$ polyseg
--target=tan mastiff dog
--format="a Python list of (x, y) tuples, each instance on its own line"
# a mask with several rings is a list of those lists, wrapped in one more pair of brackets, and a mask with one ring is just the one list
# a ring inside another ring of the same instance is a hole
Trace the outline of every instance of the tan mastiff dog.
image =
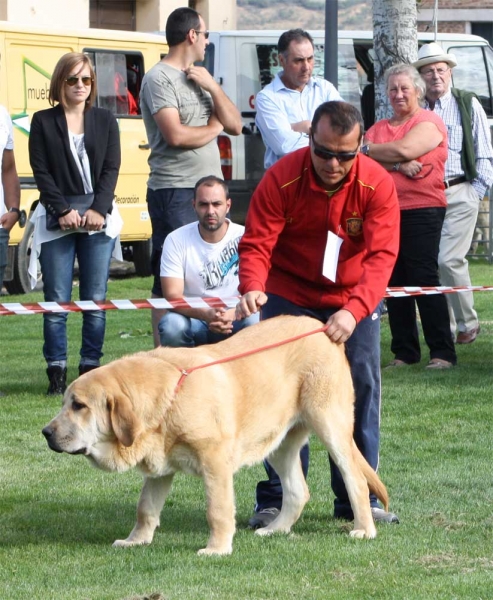
[[(127, 539), (114, 541), (114, 546), (130, 546), (151, 543), (175, 472), (182, 471), (203, 477), (207, 499), (207, 517), (210, 528), (209, 543), (198, 554), (230, 554), (235, 530), (234, 473), (243, 466), (257, 463), (267, 458), (279, 474), (283, 489), (283, 501), (281, 513), (269, 526), (255, 531), (259, 535), (290, 531), (310, 497), (300, 465), (299, 452), (312, 430), (319, 437), (342, 473), (355, 517), (351, 537), (374, 538), (376, 533), (369, 502), (369, 489), (389, 508), (386, 488), (358, 450), (353, 440), (353, 385), (343, 346), (332, 343), (321, 329), (321, 323), (308, 317), (283, 316), (267, 320), (243, 330), (223, 342), (195, 348), (161, 348), (125, 357), (83, 375), (71, 384), (65, 394), (61, 411), (42, 431), (53, 451), (86, 455), (97, 467), (111, 471), (124, 471), (135, 466), (144, 473), (144, 484), (137, 510), (137, 523)], [(298, 340), (282, 343), (298, 336)]]

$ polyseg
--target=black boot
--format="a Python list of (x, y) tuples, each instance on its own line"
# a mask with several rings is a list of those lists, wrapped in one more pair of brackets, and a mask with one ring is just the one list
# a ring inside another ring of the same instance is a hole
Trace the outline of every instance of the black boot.
[(66, 381), (67, 369), (56, 365), (48, 367), (46, 371), (49, 379), (49, 386), (47, 391), (47, 395), (56, 395), (63, 394), (67, 388)]
[(83, 375), (83, 374), (95, 369), (99, 367), (99, 365), (89, 364), (81, 364), (83, 365), (79, 365), (79, 376)]

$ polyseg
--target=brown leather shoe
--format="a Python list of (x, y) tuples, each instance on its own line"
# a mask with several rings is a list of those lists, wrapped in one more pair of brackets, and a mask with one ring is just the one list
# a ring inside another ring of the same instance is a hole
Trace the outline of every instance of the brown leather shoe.
[(480, 333), (481, 329), (479, 323), (476, 328), (471, 329), (470, 331), (461, 332), (457, 335), (456, 344), (469, 344), (475, 341), (476, 337)]

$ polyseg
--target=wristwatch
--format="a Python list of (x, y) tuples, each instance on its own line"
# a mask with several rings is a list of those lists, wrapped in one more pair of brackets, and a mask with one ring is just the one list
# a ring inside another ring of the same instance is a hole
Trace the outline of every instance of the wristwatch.
[(369, 156), (369, 154), (370, 144), (366, 144), (362, 146), (361, 149), (362, 154)]
[(392, 170), (393, 171), (399, 171), (400, 167), (400, 163), (398, 162), (394, 164), (393, 163)]
[(16, 207), (12, 207), (7, 211), (10, 213), (17, 213), (18, 217), (18, 223), (21, 228), (25, 226), (26, 222), (26, 214), (25, 210), (22, 210)]

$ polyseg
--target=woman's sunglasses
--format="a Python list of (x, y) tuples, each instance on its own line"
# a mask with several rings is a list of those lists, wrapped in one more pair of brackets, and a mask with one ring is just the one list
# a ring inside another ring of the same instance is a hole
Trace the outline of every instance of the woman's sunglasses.
[(79, 79), (81, 80), (84, 86), (88, 87), (92, 85), (93, 79), (89, 76), (78, 77), (76, 76), (72, 76), (65, 79), (65, 83), (70, 87), (74, 86), (78, 83)]

